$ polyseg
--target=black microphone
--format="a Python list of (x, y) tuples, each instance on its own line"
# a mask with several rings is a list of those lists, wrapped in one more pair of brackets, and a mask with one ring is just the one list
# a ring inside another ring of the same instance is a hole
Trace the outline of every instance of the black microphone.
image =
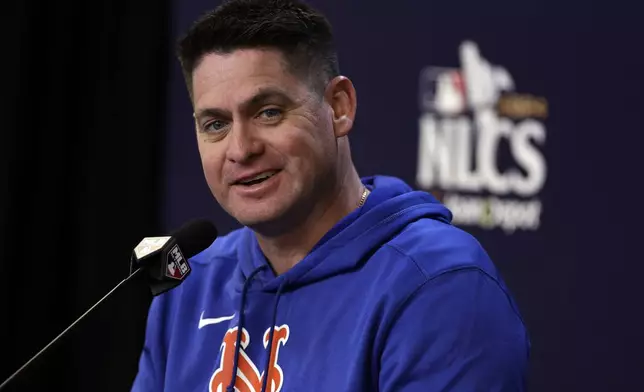
[(169, 236), (157, 237), (146, 237), (134, 248), (130, 263), (130, 274), (83, 314), (0, 385), (0, 391), (6, 386), (29, 365), (70, 330), (88, 314), (116, 291), (120, 287), (135, 277), (141, 275), (142, 271), (147, 272), (143, 276), (150, 287), (152, 294), (156, 296), (173, 288), (182, 283), (190, 273), (191, 269), (187, 260), (211, 245), (217, 236), (217, 230), (211, 222), (203, 219), (196, 219), (185, 224)]
[(130, 277), (142, 269), (147, 270), (146, 279), (153, 295), (156, 296), (179, 285), (192, 272), (187, 259), (211, 245), (217, 235), (217, 229), (208, 220), (198, 219), (185, 224), (171, 236), (155, 237), (146, 237), (134, 248), (130, 265)]

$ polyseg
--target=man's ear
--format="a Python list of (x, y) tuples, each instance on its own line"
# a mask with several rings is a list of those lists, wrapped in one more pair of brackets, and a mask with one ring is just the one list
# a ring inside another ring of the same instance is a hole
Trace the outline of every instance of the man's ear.
[(328, 83), (325, 93), (325, 98), (331, 107), (333, 112), (333, 117), (334, 131), (336, 138), (346, 136), (352, 128), (356, 113), (357, 105), (356, 91), (351, 80), (343, 76), (337, 76)]

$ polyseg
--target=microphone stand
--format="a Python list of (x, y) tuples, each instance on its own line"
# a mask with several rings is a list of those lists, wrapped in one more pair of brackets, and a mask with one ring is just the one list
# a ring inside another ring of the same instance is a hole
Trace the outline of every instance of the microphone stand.
[(4, 388), (18, 375), (51, 346), (52, 346), (63, 336), (70, 330), (88, 314), (110, 296), (111, 294), (138, 274), (144, 268), (139, 268), (123, 280), (84, 313), (49, 343), (37, 353), (21, 367), (16, 371), (0, 385), (0, 391)]

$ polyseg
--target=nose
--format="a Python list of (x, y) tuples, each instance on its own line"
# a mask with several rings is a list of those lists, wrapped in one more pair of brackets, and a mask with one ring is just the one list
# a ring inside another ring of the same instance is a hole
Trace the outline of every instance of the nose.
[(226, 152), (226, 157), (229, 161), (242, 164), (252, 160), (253, 158), (262, 154), (264, 149), (262, 141), (257, 138), (252, 127), (244, 124), (236, 123), (228, 136), (228, 144)]

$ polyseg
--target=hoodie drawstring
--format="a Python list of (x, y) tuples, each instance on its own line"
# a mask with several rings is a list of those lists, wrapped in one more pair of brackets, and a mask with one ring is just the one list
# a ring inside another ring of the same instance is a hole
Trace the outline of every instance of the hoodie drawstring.
[(271, 330), (270, 330), (268, 342), (267, 346), (268, 352), (266, 360), (263, 380), (262, 385), (261, 392), (266, 392), (267, 382), (269, 375), (271, 360), (272, 346), (274, 335), (275, 326), (277, 321), (277, 312), (279, 300), (284, 287), (286, 286), (287, 280), (284, 280), (280, 285), (277, 291), (275, 300), (274, 304), (272, 320), (270, 326)]
[(239, 315), (238, 328), (236, 339), (234, 358), (232, 375), (230, 384), (226, 389), (227, 392), (234, 392), (234, 388), (236, 380), (238, 367), (238, 361), (241, 343), (241, 337), (243, 332), (244, 320), (244, 312), (246, 297), (249, 288), (252, 281), (257, 274), (269, 266), (263, 265), (252, 272), (247, 279), (244, 284), (241, 296)]

